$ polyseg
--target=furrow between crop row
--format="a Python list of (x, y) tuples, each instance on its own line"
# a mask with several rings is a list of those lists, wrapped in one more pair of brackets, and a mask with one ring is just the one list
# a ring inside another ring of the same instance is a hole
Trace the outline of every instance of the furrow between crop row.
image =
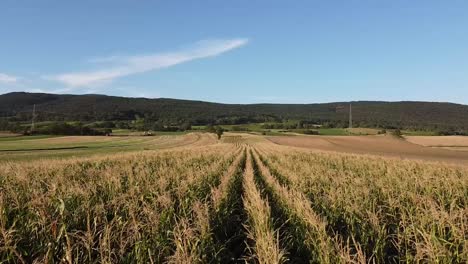
[(216, 237), (217, 220), (221, 204), (225, 201), (225, 197), (229, 191), (229, 183), (233, 181), (241, 169), (244, 157), (243, 151), (240, 148), (235, 155), (236, 156), (229, 167), (222, 173), (216, 175), (210, 180), (206, 180), (199, 184), (211, 188), (200, 188), (190, 208), (180, 214), (177, 218), (173, 235), (173, 239), (175, 246), (175, 250), (173, 254), (169, 259), (169, 263), (204, 263), (211, 262), (220, 257), (219, 252), (223, 249), (224, 245), (219, 243)]
[(242, 200), (243, 192), (243, 174), (246, 162), (246, 154), (245, 147), (242, 147), (242, 154), (237, 167), (234, 173), (231, 177), (224, 177), (218, 189), (212, 191), (213, 206), (211, 223), (213, 234), (213, 238), (216, 248), (216, 254), (212, 259), (212, 263), (244, 263), (243, 259), (246, 254), (246, 243), (247, 235), (244, 227), (247, 217)]
[(247, 157), (243, 183), (245, 192), (243, 198), (244, 206), (248, 216), (247, 227), (251, 254), (247, 258), (247, 260), (265, 264), (282, 263), (286, 261), (285, 257), (286, 253), (282, 248), (281, 250), (278, 239), (279, 234), (274, 228), (271, 210), (267, 200), (262, 199), (261, 194), (256, 185), (251, 153), (250, 149), (247, 153)]
[(280, 181), (287, 181), (291, 187), (303, 192), (311, 202), (313, 210), (327, 220), (327, 231), (329, 235), (338, 234), (350, 249), (349, 254), (351, 259), (377, 263), (418, 262), (464, 263), (467, 259), (466, 242), (466, 228), (464, 223), (468, 223), (466, 215), (466, 188), (463, 190), (466, 172), (459, 168), (442, 167), (433, 165), (406, 161), (397, 162), (375, 158), (341, 154), (294, 152), (285, 153), (280, 150), (264, 156), (266, 163), (272, 170), (272, 174)]
[[(341, 249), (339, 253), (342, 261), (351, 262), (365, 263), (369, 261), (376, 261), (379, 263), (384, 259), (391, 262), (394, 258), (393, 254), (394, 250), (384, 250), (386, 241), (384, 237), (389, 237), (381, 230), (377, 230), (373, 229), (371, 224), (367, 220), (356, 216), (340, 207), (335, 207), (318, 198), (316, 191), (310, 188), (306, 188), (298, 182), (297, 178), (284, 170), (282, 166), (273, 166), (269, 164), (267, 158), (262, 158), (272, 172), (271, 174), (280, 182), (286, 183), (298, 191), (304, 198), (310, 202), (312, 211), (317, 215), (321, 216), (326, 226), (325, 230), (329, 237), (334, 237), (334, 241), (341, 241), (337, 247)], [(379, 249), (386, 252), (381, 254), (379, 257), (375, 255)], [(385, 256), (382, 254), (388, 254)]]
[(287, 249), (290, 254), (288, 257), (291, 263), (337, 263), (344, 260), (343, 255), (344, 250), (335, 238), (328, 235), (326, 229), (326, 222), (318, 215), (313, 210), (307, 197), (302, 193), (290, 188), (286, 185), (280, 183), (271, 173), (268, 167), (265, 166), (259, 154), (254, 150), (253, 155), (255, 162), (255, 168), (257, 169), (259, 186), (263, 186), (269, 199), (273, 212), (275, 212), (277, 219), (277, 224), (281, 229), (281, 245)]

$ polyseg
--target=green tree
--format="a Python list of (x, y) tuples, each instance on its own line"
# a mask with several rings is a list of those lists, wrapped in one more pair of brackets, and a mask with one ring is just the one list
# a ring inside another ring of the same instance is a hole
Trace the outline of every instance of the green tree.
[(141, 118), (137, 116), (137, 119), (133, 121), (133, 128), (138, 131), (144, 131), (145, 129), (145, 119), (143, 118)]
[(182, 131), (186, 131), (191, 129), (191, 124), (189, 122), (185, 122), (183, 123), (179, 126), (180, 131), (181, 130)]
[(402, 137), (402, 133), (400, 129), (397, 129), (393, 131), (393, 135), (397, 137)]
[(216, 133), (216, 131), (215, 127), (211, 124), (210, 124), (206, 126), (205, 130), (210, 133)]
[(221, 139), (222, 134), (223, 136), (224, 130), (222, 127), (218, 126), (217, 128), (216, 126), (216, 133), (218, 137), (218, 140)]

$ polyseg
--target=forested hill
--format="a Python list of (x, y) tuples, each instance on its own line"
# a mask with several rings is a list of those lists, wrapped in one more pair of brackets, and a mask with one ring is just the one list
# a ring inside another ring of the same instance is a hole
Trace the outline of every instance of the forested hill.
[[(311, 123), (329, 123), (335, 126), (343, 126), (347, 125), (349, 102), (344, 102), (317, 104), (224, 104), (195, 101), (159, 98), (161, 99), (130, 98), (100, 95), (66, 95), (16, 92), (0, 95), (0, 117), (7, 117), (11, 121), (24, 121), (31, 120), (33, 105), (36, 105), (37, 121), (63, 120), (70, 121), (133, 120), (137, 118), (143, 118), (160, 122), (171, 123), (189, 122), (193, 125), (212, 124), (238, 124), (252, 122), (279, 122), (289, 120), (298, 120)], [(468, 129), (468, 106), (459, 104), (427, 102), (381, 102), (359, 101), (352, 102), (353, 118), (356, 125), (367, 127), (388, 127), (440, 129), (445, 128)]]

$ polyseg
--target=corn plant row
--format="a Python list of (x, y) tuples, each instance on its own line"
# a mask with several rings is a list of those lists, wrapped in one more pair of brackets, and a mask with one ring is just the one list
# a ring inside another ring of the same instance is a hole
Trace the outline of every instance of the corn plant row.
[(243, 159), (245, 159), (245, 148), (241, 147), (236, 159), (228, 169), (223, 175), (220, 180), (220, 185), (216, 186), (211, 189), (211, 201), (213, 205), (213, 209), (216, 213), (216, 211), (220, 210), (221, 205), (226, 199), (229, 192), (229, 188), (232, 183), (235, 175), (241, 168), (240, 164), (244, 165)]
[(216, 247), (215, 254), (211, 260), (211, 263), (239, 263), (243, 262), (246, 252), (246, 245), (247, 235), (244, 226), (247, 220), (247, 217), (242, 200), (243, 193), (243, 177), (246, 160), (245, 146), (242, 146), (243, 152), (239, 165), (233, 175), (233, 177), (225, 178), (225, 183), (220, 184), (219, 192), (214, 189), (212, 197), (213, 203), (211, 224), (214, 243)]
[(468, 221), (466, 205), (468, 201), (467, 191), (468, 181), (468, 172), (464, 169), (447, 165), (366, 157), (354, 155), (298, 152), (289, 150), (287, 154), (278, 149), (274, 151), (265, 150), (269, 165), (292, 183), (293, 188), (297, 188), (307, 194), (311, 200), (314, 210), (325, 217), (329, 223), (329, 229), (340, 234), (354, 244), (356, 250), (363, 249), (367, 260), (379, 262), (416, 262), (420, 261), (446, 263), (462, 263), (466, 261), (468, 252), (466, 242)]
[(185, 198), (190, 196), (190, 189), (186, 186), (194, 186), (197, 180), (224, 170), (227, 161), (219, 154), (232, 151), (228, 146), (213, 147), (179, 151), (147, 152), (143, 154), (121, 154), (106, 158), (80, 159), (72, 159), (64, 161), (42, 161), (27, 163), (8, 163), (0, 165), (0, 262), (17, 262), (21, 263), (40, 262), (125, 262), (129, 261), (150, 262), (162, 262), (172, 251), (173, 241), (169, 231), (173, 230), (175, 216), (186, 206)]
[(249, 237), (252, 243), (251, 248), (251, 255), (246, 258), (249, 260), (253, 260), (257, 263), (265, 264), (282, 263), (286, 262), (285, 251), (280, 248), (278, 238), (278, 232), (274, 230), (271, 215), (271, 210), (267, 201), (263, 200), (259, 191), (256, 186), (254, 178), (254, 173), (251, 154), (248, 150), (243, 184), (244, 188), (244, 194), (243, 198), (244, 206), (248, 216), (247, 227)]
[[(326, 222), (318, 215), (313, 210), (308, 199), (303, 193), (280, 184), (271, 174), (269, 169), (265, 166), (257, 153), (253, 152), (254, 160), (269, 195), (274, 206), (278, 207), (284, 217), (284, 222), (289, 222), (291, 226), (287, 231), (291, 237), (286, 243), (304, 249), (300, 254), (299, 258), (310, 263), (337, 263), (341, 261), (351, 261), (339, 244), (337, 240), (328, 235), (326, 229)], [(343, 257), (340, 260), (339, 256)]]
[(228, 185), (238, 170), (244, 155), (240, 147), (236, 153), (236, 158), (227, 169), (221, 175), (210, 181), (214, 184), (211, 184), (209, 180), (203, 180), (200, 184), (211, 186), (210, 188), (211, 192), (201, 192), (192, 204), (191, 209), (187, 212), (177, 216), (177, 223), (175, 224), (174, 237), (175, 252), (169, 259), (169, 263), (207, 263), (213, 259), (218, 249), (213, 238), (213, 232), (211, 224), (212, 220), (219, 209), (220, 204), (228, 192)]

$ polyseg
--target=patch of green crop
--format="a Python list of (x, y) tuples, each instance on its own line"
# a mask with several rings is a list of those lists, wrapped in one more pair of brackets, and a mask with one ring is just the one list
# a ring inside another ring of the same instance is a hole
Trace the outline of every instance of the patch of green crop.
[(414, 136), (435, 136), (438, 134), (434, 131), (423, 131), (407, 130), (403, 130), (402, 133), (403, 135)]
[(338, 135), (342, 136), (349, 135), (349, 132), (342, 128), (321, 128), (316, 130), (320, 131), (319, 132), (319, 135)]

